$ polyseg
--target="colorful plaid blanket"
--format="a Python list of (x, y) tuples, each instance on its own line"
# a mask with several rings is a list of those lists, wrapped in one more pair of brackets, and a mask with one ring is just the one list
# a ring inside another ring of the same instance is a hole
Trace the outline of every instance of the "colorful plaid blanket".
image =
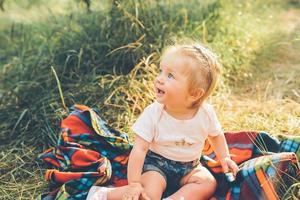
[[(91, 186), (96, 185), (122, 186), (127, 184), (126, 174), (128, 158), (132, 146), (129, 141), (127, 135), (112, 128), (100, 117), (100, 113), (96, 110), (82, 105), (75, 105), (67, 118), (62, 121), (61, 126), (61, 133), (56, 147), (50, 148), (37, 157), (48, 163), (51, 169), (46, 171), (45, 178), (49, 183), (49, 192), (40, 196), (40, 199), (46, 200), (59, 199), (85, 199)], [(300, 136), (286, 136), (282, 135), (275, 138), (264, 132), (255, 132), (245, 131), (236, 133), (226, 132), (225, 135), (229, 147), (232, 158), (239, 164), (241, 168), (237, 175), (236, 181), (232, 183), (228, 182), (224, 174), (209, 142), (206, 142), (201, 162), (204, 165), (211, 171), (216, 178), (218, 183), (218, 188), (211, 200), (234, 199), (244, 199), (242, 200), (265, 199), (269, 200), (282, 199), (294, 195), (295, 199), (299, 199), (299, 190), (300, 172), (298, 159), (300, 155)]]

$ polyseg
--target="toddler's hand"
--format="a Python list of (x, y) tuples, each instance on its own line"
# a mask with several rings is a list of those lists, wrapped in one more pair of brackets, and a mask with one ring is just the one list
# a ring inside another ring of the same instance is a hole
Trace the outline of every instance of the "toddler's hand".
[(140, 197), (145, 200), (150, 200), (150, 199), (146, 194), (144, 190), (144, 189), (140, 183), (131, 183), (130, 182), (129, 187), (123, 197), (122, 200), (139, 200)]
[(221, 158), (220, 162), (223, 169), (224, 173), (231, 172), (235, 175), (233, 176), (236, 176), (237, 172), (239, 169), (239, 168), (236, 163), (232, 160), (231, 159), (230, 157), (226, 157), (222, 159)]

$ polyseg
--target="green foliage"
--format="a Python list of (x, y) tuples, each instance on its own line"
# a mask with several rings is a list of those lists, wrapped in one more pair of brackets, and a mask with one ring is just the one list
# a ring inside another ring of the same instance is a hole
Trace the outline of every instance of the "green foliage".
[(107, 74), (126, 74), (144, 57), (154, 53), (159, 54), (167, 41), (174, 36), (201, 37), (201, 29), (203, 22), (207, 19), (212, 25), (217, 16), (218, 4), (215, 2), (203, 5), (199, 4), (196, 10), (193, 6), (199, 2), (186, 3), (182, 2), (148, 1), (132, 1), (115, 2), (100, 12), (85, 13), (87, 12), (72, 13), (66, 16), (53, 16), (45, 21), (32, 24), (13, 24), (10, 29), (5, 30), (0, 37), (4, 42), (0, 44), (2, 49), (1, 54), (2, 73), (0, 74), (1, 80), (1, 102), (0, 107), (2, 115), (3, 128), (0, 134), (2, 141), (9, 142), (14, 141), (15, 135), (26, 135), (26, 142), (36, 142), (49, 144), (49, 140), (52, 145), (56, 137), (54, 125), (65, 114), (61, 107), (55, 79), (51, 74), (50, 66), (54, 67), (59, 77), (66, 101), (69, 106), (75, 103), (81, 103), (89, 105), (101, 104), (109, 89), (105, 88), (100, 92), (97, 82), (100, 76)]
[[(224, 67), (224, 84), (234, 84), (243, 79), (258, 49), (262, 49), (262, 42), (270, 33), (269, 28), (273, 18), (265, 18), (278, 9), (278, 5), (273, 5), (269, 2), (262, 4), (258, 1), (250, 3), (246, 2), (230, 3), (226, 0), (218, 1), (200, 1), (194, 0), (189, 2), (183, 1), (145, 1), (131, 0), (129, 1), (121, 1), (105, 2), (99, 10), (87, 13), (84, 9), (64, 15), (53, 15), (49, 18), (33, 23), (14, 23), (0, 32), (0, 67), (1, 71), (0, 76), (0, 106), (2, 126), (0, 136), (2, 143), (19, 142), (21, 140), (14, 140), (16, 134), (25, 138), (27, 143), (37, 143), (47, 145), (53, 145), (57, 137), (58, 122), (67, 114), (62, 105), (56, 81), (51, 71), (51, 65), (58, 74), (67, 107), (77, 103), (101, 107), (105, 98), (112, 92), (111, 85), (107, 87), (98, 84), (99, 79), (108, 73), (116, 78), (121, 74), (128, 74), (141, 59), (154, 53), (152, 59), (154, 64), (157, 64), (162, 49), (167, 45), (179, 39), (189, 38), (209, 44), (221, 57)], [(108, 120), (114, 121), (114, 117), (109, 115)], [(273, 9), (268, 12), (264, 11), (267, 7)]]

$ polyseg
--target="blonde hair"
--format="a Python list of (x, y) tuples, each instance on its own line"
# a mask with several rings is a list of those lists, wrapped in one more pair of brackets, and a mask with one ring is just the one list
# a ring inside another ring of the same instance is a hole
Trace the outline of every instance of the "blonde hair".
[(191, 107), (194, 108), (200, 107), (203, 102), (210, 96), (215, 89), (217, 85), (220, 76), (221, 70), (221, 65), (218, 61), (217, 56), (208, 48), (201, 44), (197, 43), (198, 44), (179, 44), (170, 46), (166, 48), (165, 52), (173, 50), (175, 52), (188, 57), (195, 61), (195, 66), (189, 65), (186, 70), (189, 80), (189, 89), (191, 93), (196, 89), (200, 88), (204, 90), (204, 94), (196, 101), (195, 101)]

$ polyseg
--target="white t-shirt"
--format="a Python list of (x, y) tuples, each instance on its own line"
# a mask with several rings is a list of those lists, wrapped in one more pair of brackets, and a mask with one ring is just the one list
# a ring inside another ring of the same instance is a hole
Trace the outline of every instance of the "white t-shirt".
[(207, 103), (203, 103), (193, 118), (186, 120), (180, 120), (173, 117), (163, 109), (163, 105), (157, 102), (155, 102), (147, 106), (132, 127), (133, 132), (150, 143), (150, 150), (166, 158), (171, 160), (187, 162), (200, 158), (206, 138), (209, 136), (216, 136), (223, 133), (222, 129), (212, 106)]

